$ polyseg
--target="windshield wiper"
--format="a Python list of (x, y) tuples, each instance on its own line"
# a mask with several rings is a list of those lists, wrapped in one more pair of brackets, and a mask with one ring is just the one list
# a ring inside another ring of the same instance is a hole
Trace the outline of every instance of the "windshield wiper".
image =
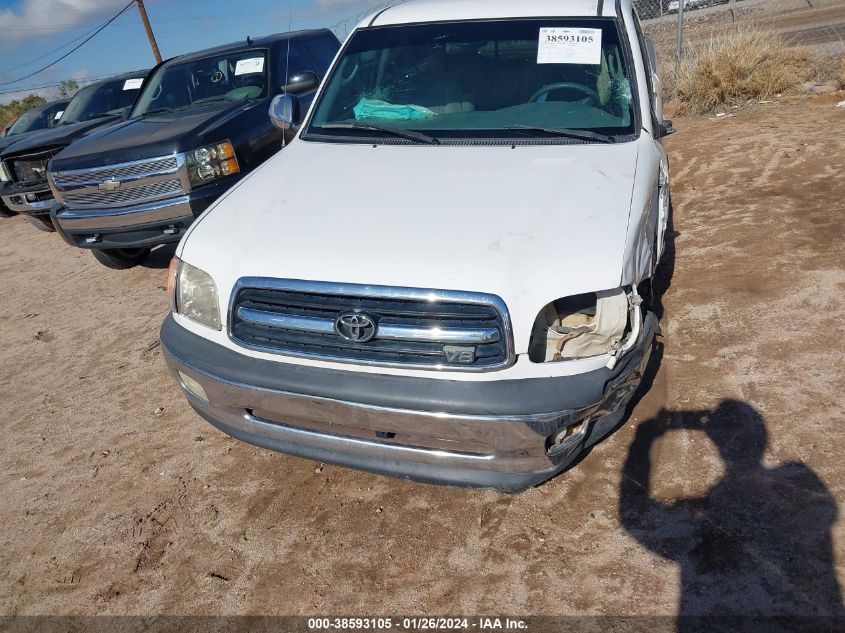
[(585, 130), (577, 130), (571, 129), (514, 124), (505, 126), (505, 130), (525, 131), (529, 132), (533, 131), (561, 137), (587, 141), (592, 141), (604, 143), (615, 143), (615, 138), (610, 136)]
[(225, 95), (210, 97), (198, 100), (176, 109), (180, 110), (189, 109), (195, 107), (200, 107), (207, 104), (223, 101), (230, 101), (234, 102), (238, 100), (231, 97)]
[(152, 116), (158, 114), (163, 114), (172, 112), (173, 110), (172, 108), (162, 107), (151, 110), (147, 111), (139, 115), (138, 114), (138, 118), (143, 118), (148, 116)]
[(357, 129), (382, 132), (390, 134), (418, 142), (433, 145), (439, 145), (440, 141), (436, 138), (420, 132), (398, 128), (365, 123), (355, 122), (357, 123), (335, 123), (322, 125), (321, 128), (326, 129)]

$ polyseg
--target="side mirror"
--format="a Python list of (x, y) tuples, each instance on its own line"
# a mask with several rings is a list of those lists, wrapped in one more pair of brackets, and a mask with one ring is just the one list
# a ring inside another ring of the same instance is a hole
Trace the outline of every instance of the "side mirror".
[(673, 134), (677, 131), (673, 126), (672, 121), (668, 119), (662, 120), (659, 125), (659, 138), (663, 138), (669, 136)]
[(287, 86), (283, 86), (282, 90), (287, 93), (300, 94), (315, 89), (319, 84), (319, 78), (316, 73), (309, 71), (304, 71), (290, 76)]
[(272, 124), (277, 128), (283, 130), (288, 130), (300, 122), (300, 111), (298, 98), (290, 94), (283, 94), (274, 97), (269, 106), (269, 116)]

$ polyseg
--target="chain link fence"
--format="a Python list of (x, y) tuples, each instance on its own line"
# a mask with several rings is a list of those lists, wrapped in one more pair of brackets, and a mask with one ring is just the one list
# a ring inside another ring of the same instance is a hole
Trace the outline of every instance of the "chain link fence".
[(728, 29), (747, 27), (769, 30), (789, 45), (801, 45), (821, 57), (845, 57), (845, 0), (683, 0), (684, 4), (680, 6), (681, 0), (634, 0), (645, 31), (654, 42), (663, 60), (676, 60), (696, 48), (706, 44), (712, 37)]

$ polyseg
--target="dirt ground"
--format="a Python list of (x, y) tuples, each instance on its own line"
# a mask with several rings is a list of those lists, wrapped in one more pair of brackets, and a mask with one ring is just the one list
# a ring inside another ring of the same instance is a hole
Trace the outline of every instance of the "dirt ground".
[(169, 252), (158, 253), (150, 265), (127, 272), (104, 270), (89, 254), (67, 247), (57, 236), (37, 232), (20, 217), (0, 222), (0, 614), (630, 614), (663, 615), (715, 613), (843, 614), (841, 586), (845, 583), (845, 525), (838, 509), (845, 503), (843, 373), (845, 306), (845, 109), (828, 102), (760, 105), (725, 118), (677, 118), (678, 133), (669, 139), (673, 176), (675, 251), (666, 264), (672, 282), (663, 299), (663, 336), (646, 392), (623, 427), (572, 470), (543, 486), (519, 495), (418, 485), (272, 453), (229, 439), (193, 414), (166, 370), (156, 338), (167, 309), (164, 287)]

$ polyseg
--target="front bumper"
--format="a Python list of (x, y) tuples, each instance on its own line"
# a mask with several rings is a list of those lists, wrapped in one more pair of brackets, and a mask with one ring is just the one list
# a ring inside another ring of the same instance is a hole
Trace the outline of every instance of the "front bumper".
[(73, 246), (90, 249), (133, 248), (149, 247), (180, 240), (194, 220), (235, 183), (237, 179), (227, 179), (218, 183), (204, 187), (182, 196), (130, 207), (76, 210), (53, 204), (50, 213), (57, 230), (66, 242)]
[(42, 186), (9, 193), (7, 189), (2, 197), (3, 202), (7, 208), (17, 213), (33, 215), (49, 215), (51, 207), (55, 204), (52, 192), (48, 185)]
[[(648, 362), (657, 320), (649, 313), (636, 346), (617, 366), (570, 377), (493, 381), (457, 381), (340, 371), (257, 359), (234, 352), (188, 331), (169, 316), (162, 327), (161, 340), (168, 366), (184, 390), (192, 407), (215, 427), (245, 442), (301, 457), (419, 481), (516, 491), (544, 482), (572, 464), (583, 452), (609, 434), (621, 421)], [(561, 444), (550, 449), (549, 439), (571, 427), (575, 431)], [(194, 381), (201, 386), (205, 396), (198, 395)]]

